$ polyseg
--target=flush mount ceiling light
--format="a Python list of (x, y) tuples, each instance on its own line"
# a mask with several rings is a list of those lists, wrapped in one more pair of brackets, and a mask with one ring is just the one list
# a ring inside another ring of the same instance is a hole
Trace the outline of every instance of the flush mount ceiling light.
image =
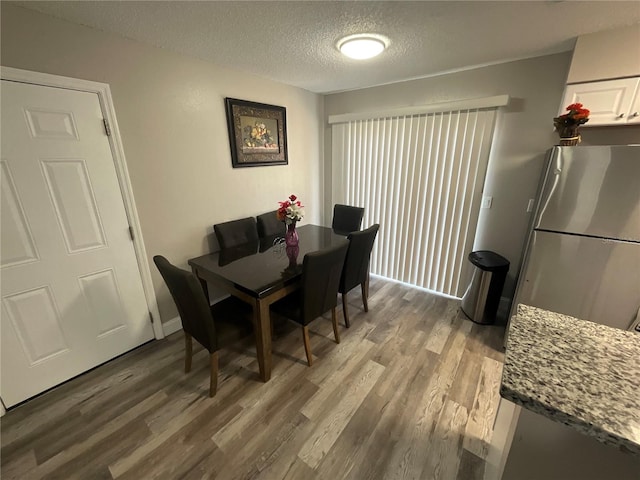
[(387, 43), (383, 37), (379, 35), (367, 34), (360, 34), (356, 35), (351, 35), (343, 38), (336, 44), (341, 53), (348, 57), (360, 60), (372, 58), (380, 54), (386, 47)]

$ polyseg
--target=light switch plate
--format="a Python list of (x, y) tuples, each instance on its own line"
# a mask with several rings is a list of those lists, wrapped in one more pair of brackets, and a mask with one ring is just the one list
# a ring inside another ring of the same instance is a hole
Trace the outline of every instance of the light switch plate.
[(481, 207), (481, 208), (486, 209), (490, 209), (492, 205), (492, 197), (490, 196), (485, 196), (482, 198)]
[(535, 199), (531, 198), (533, 199), (529, 199), (527, 206), (526, 213), (532, 212), (534, 206), (535, 200)]

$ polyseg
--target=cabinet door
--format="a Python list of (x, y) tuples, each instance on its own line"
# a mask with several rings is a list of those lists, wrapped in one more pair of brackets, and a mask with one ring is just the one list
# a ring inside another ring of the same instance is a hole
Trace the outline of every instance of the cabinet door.
[(576, 102), (582, 103), (591, 112), (589, 122), (584, 126), (627, 124), (627, 118), (632, 107), (632, 103), (640, 80), (636, 78), (567, 85), (561, 112), (566, 114), (565, 107)]
[(640, 124), (640, 80), (638, 80), (634, 98), (632, 100), (631, 106), (628, 113), (627, 118), (627, 124)]

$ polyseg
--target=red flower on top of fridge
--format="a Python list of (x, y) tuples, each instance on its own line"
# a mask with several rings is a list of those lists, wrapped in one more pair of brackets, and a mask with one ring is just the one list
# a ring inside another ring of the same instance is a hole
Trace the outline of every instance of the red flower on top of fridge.
[(579, 103), (573, 103), (566, 107), (567, 113), (554, 118), (554, 124), (556, 128), (564, 126), (573, 125), (581, 125), (588, 122), (589, 118), (590, 110), (583, 107), (583, 104)]

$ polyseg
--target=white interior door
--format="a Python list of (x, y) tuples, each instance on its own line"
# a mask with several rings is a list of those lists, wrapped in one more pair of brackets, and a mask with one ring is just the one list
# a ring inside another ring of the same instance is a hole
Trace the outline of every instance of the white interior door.
[(1, 369), (0, 394), (6, 406), (12, 406), (153, 338), (153, 332), (110, 146), (104, 130), (103, 116), (97, 94), (2, 80), (1, 97), (2, 122), (0, 284), (2, 301), (1, 322)]

